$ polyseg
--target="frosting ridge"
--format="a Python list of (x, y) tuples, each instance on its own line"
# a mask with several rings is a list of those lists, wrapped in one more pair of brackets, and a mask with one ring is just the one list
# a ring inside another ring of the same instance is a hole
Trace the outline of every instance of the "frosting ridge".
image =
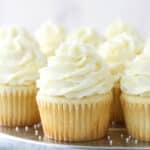
[(65, 28), (61, 25), (51, 24), (53, 23), (48, 22), (46, 23), (41, 25), (39, 29), (37, 30), (36, 35), (37, 41), (39, 42), (41, 49), (42, 52), (47, 56), (51, 56), (55, 54), (55, 51), (65, 39), (66, 37), (66, 33)]
[(149, 55), (150, 49), (150, 42), (148, 42), (145, 47), (144, 50), (143, 54), (139, 55), (141, 56), (136, 57), (136, 59), (131, 63), (130, 64), (124, 74), (121, 80), (121, 87), (122, 91), (123, 91), (129, 94), (139, 95), (150, 96), (150, 63), (150, 53)]
[(78, 29), (70, 34), (68, 37), (68, 40), (79, 40), (81, 43), (90, 45), (94, 47), (95, 48), (96, 48), (104, 42), (105, 40), (104, 36), (103, 36), (100, 34), (95, 30), (91, 28), (87, 27), (83, 28)]
[(27, 85), (35, 82), (35, 81), (38, 77), (38, 69), (44, 65), (46, 63), (45, 58), (41, 53), (39, 49), (39, 46), (35, 39), (23, 28), (18, 26), (12, 26), (10, 27), (0, 27), (0, 82), (1, 84), (22, 85)]
[(68, 98), (81, 98), (87, 96), (89, 96), (95, 94), (102, 94), (106, 93), (110, 91), (113, 85), (113, 78), (107, 66), (97, 53), (91, 50), (91, 47), (83, 45), (83, 44), (75, 42), (67, 42), (63, 44), (56, 51), (56, 55), (50, 58), (49, 57), (48, 66), (41, 69), (40, 72), (40, 78), (37, 83), (37, 86), (40, 88), (39, 93), (52, 96), (64, 96)]

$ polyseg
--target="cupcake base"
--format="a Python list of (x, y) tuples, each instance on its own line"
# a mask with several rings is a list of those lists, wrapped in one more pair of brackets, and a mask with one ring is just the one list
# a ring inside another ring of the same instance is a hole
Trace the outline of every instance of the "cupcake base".
[(0, 126), (14, 127), (17, 126), (33, 125), (34, 123), (38, 123), (40, 120), (40, 118), (36, 102), (36, 93), (37, 91), (35, 85), (29, 86), (14, 86), (0, 85)]
[(123, 113), (120, 100), (121, 90), (120, 89), (120, 85), (117, 81), (117, 84), (116, 82), (113, 88), (113, 97), (112, 112), (111, 121), (113, 121), (117, 123), (123, 123), (124, 121)]
[(146, 141), (149, 142), (150, 140), (150, 97), (138, 96), (130, 95), (123, 93), (121, 96), (121, 100), (124, 114), (125, 118), (126, 125), (128, 132), (132, 137), (142, 141)]
[(77, 141), (87, 141), (97, 139), (105, 136), (107, 130), (109, 125), (110, 117), (110, 112), (112, 101), (112, 94), (111, 92), (105, 95), (97, 95), (86, 98), (79, 100), (67, 100), (63, 97), (48, 97), (38, 94), (37, 99), (40, 113), (44, 132), (45, 136), (55, 140), (62, 141), (74, 142)]

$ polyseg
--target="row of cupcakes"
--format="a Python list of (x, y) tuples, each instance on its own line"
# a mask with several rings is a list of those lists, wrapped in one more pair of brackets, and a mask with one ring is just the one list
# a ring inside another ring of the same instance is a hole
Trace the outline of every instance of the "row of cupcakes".
[[(135, 30), (129, 26), (121, 22), (117, 22), (109, 27), (106, 36), (99, 35), (95, 30), (87, 29), (83, 29), (75, 32), (68, 36), (64, 35), (64, 30), (56, 26), (49, 24), (44, 25), (37, 33), (38, 40), (41, 47), (41, 51), (48, 57), (48, 65), (45, 57), (40, 51), (38, 44), (35, 40), (27, 31), (19, 27), (0, 27), (0, 66), (1, 70), (0, 79), (0, 125), (13, 127), (18, 126), (31, 125), (40, 121), (39, 111), (45, 135), (50, 138), (63, 141), (83, 141), (96, 139), (104, 136), (108, 128), (111, 116), (111, 111), (115, 114), (120, 115), (121, 109), (120, 102), (122, 103), (125, 119), (129, 133), (134, 137), (145, 141), (149, 141), (149, 126), (150, 120), (148, 119), (149, 113), (149, 106), (148, 99), (149, 85), (148, 78), (149, 72), (147, 68), (149, 60), (148, 54), (149, 50), (149, 44), (145, 47), (143, 53), (143, 41)], [(121, 101), (120, 96), (121, 93), (120, 86), (122, 91)]]
[(113, 88), (113, 105), (111, 120), (116, 122), (119, 123), (123, 123), (124, 119), (122, 110), (120, 102), (120, 92), (121, 94), (120, 85), (120, 79), (123, 73), (126, 68), (128, 63), (132, 61), (136, 56), (142, 53), (144, 45), (144, 41), (140, 34), (138, 32), (133, 26), (126, 23), (120, 20), (118, 20), (109, 25), (104, 34), (102, 34), (98, 33), (95, 29), (91, 28), (81, 28), (69, 33), (66, 30), (63, 26), (59, 26), (49, 23), (44, 24), (40, 26), (36, 33), (36, 37), (40, 45), (42, 51), (47, 57), (51, 57), (55, 54), (55, 50), (65, 41), (78, 41), (84, 44), (85, 45), (89, 45), (93, 47), (103, 58), (109, 66), (110, 70), (113, 75), (115, 79), (115, 84)]
[(46, 136), (53, 139), (63, 141), (84, 141), (97, 139), (104, 136), (106, 134), (109, 124), (111, 107), (113, 98), (111, 89), (112, 89), (114, 80), (112, 75), (109, 70), (107, 65), (101, 58), (94, 48), (79, 42), (80, 41), (69, 41), (65, 42), (55, 51), (55, 55), (49, 57), (47, 64), (46, 58), (39, 50), (38, 44), (35, 40), (24, 28), (14, 26), (16, 27), (0, 27), (0, 67), (1, 71), (0, 76), (0, 125), (3, 126), (13, 127), (18, 126), (33, 125), (41, 120), (43, 129)]

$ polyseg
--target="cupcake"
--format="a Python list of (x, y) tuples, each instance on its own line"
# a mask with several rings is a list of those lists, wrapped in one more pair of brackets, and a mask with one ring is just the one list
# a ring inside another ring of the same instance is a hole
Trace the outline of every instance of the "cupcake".
[(92, 46), (97, 49), (105, 40), (104, 36), (100, 34), (95, 30), (91, 28), (87, 27), (85, 28), (81, 28), (76, 30), (69, 35), (68, 34), (68, 38), (66, 39), (71, 40), (75, 40), (73, 41), (77, 40), (82, 43), (88, 45)]
[(150, 68), (149, 70), (150, 62), (150, 40), (144, 49), (144, 53), (136, 58), (128, 67), (121, 79), (121, 87), (122, 91), (121, 100), (123, 110), (125, 118), (126, 126), (129, 134), (134, 138), (144, 141), (150, 141), (150, 100)]
[(127, 64), (131, 61), (136, 57), (135, 51), (134, 51), (136, 46), (134, 42), (132, 37), (129, 34), (123, 33), (117, 36), (112, 39), (106, 41), (100, 48), (100, 54), (108, 64), (111, 71), (115, 79), (115, 82), (113, 90), (114, 99), (113, 103), (112, 116), (112, 121), (114, 121), (118, 123), (122, 123), (123, 121), (123, 115), (121, 107), (120, 98), (120, 92), (121, 94), (120, 87), (120, 79), (123, 73), (126, 68)]
[(26, 30), (21, 27), (17, 26), (12, 26), (10, 27), (0, 27), (0, 84), (0, 126), (6, 126), (11, 127), (18, 126), (31, 125), (40, 121), (39, 113), (36, 102), (36, 93), (37, 91), (35, 82), (38, 77), (38, 69), (43, 66), (45, 61), (44, 56), (40, 53), (38, 44), (30, 34)]
[(134, 50), (136, 54), (138, 54), (142, 53), (143, 48), (144, 44), (144, 42), (139, 32), (131, 25), (127, 23), (122, 21), (123, 20), (117, 20), (115, 21), (111, 24), (110, 24), (106, 30), (106, 31), (105, 35), (107, 39), (111, 39), (123, 33), (125, 33), (131, 36), (134, 42), (136, 47), (135, 48)]
[(66, 37), (66, 31), (64, 27), (60, 25), (53, 24), (49, 22), (46, 23), (41, 25), (38, 30), (37, 30), (35, 35), (38, 42), (39, 42), (40, 46), (40, 48), (43, 54), (44, 54), (48, 57), (50, 57), (54, 55), (55, 55), (55, 51), (65, 39)]
[(91, 47), (83, 45), (77, 42), (64, 42), (57, 50), (55, 56), (49, 58), (48, 65), (40, 70), (40, 79), (36, 82), (39, 89), (37, 96), (37, 101), (39, 109), (44, 132), (45, 136), (52, 139), (60, 141), (85, 141), (97, 139), (105, 136), (109, 123), (112, 100), (112, 94), (111, 90), (113, 86), (113, 77), (109, 71), (108, 67), (94, 50), (91, 50)]

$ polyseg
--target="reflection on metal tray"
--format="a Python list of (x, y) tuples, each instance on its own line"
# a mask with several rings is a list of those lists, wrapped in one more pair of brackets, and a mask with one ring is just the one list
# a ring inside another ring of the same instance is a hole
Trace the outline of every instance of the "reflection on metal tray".
[[(128, 136), (125, 128), (120, 128), (122, 127), (117, 128), (113, 126), (109, 130), (106, 137), (102, 139), (88, 142), (68, 143), (64, 143), (58, 142), (48, 139), (43, 136), (43, 132), (40, 124), (38, 124), (31, 127), (29, 127), (27, 126), (23, 128), (15, 127), (17, 128), (0, 128), (0, 137), (4, 139), (7, 139), (7, 143), (9, 140), (9, 144), (15, 143), (16, 146), (20, 146), (22, 150), (24, 149), (22, 148), (37, 150), (42, 149), (51, 150), (55, 148), (56, 149), (142, 149), (150, 149), (150, 143), (139, 142), (138, 140), (134, 139), (130, 136)], [(16, 150), (17, 148), (18, 147), (14, 148)]]

